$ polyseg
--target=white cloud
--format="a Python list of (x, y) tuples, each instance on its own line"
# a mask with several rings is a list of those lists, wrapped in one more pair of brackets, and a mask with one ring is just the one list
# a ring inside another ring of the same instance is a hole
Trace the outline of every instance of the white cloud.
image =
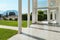
[(5, 10), (7, 6), (7, 4), (0, 4), (0, 10)]
[(0, 10), (4, 11), (5, 10), (17, 10), (18, 9), (17, 6), (16, 6), (12, 4), (13, 5), (9, 4), (6, 4), (2, 3), (1, 5), (0, 3)]

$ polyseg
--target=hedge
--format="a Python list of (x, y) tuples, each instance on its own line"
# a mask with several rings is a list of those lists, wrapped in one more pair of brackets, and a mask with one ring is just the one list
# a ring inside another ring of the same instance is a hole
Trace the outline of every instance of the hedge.
[(23, 14), (22, 16), (22, 20), (27, 20), (27, 14)]
[[(39, 14), (38, 17), (38, 21), (42, 21), (47, 19), (47, 14)], [(23, 14), (22, 16), (22, 20), (27, 20), (27, 14)], [(32, 20), (32, 15), (30, 15), (30, 20)]]
[[(27, 20), (27, 14), (23, 14), (22, 16), (22, 20)], [(32, 15), (30, 15), (30, 20), (32, 20)]]
[[(43, 21), (47, 19), (47, 14), (39, 14), (38, 17), (38, 21)], [(22, 20), (27, 20), (27, 14), (23, 14), (22, 16)], [(32, 20), (32, 15), (30, 15), (30, 20)], [(3, 18), (5, 20), (7, 20), (4, 16)], [(17, 19), (16, 17), (15, 21), (19, 20)], [(13, 20), (11, 18), (9, 20)]]
[(38, 21), (43, 21), (44, 19), (44, 15), (40, 14), (39, 16), (38, 14)]

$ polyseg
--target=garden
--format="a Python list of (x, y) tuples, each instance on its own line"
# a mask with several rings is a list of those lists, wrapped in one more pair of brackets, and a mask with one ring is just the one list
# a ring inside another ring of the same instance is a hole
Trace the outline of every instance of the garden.
[[(18, 33), (17, 32), (16, 30), (4, 29), (0, 28), (0, 40), (6, 40), (12, 36)], [(7, 15), (5, 16), (3, 16), (3, 20), (0, 20), (0, 25), (10, 26), (14, 27), (18, 27), (18, 18), (17, 18), (14, 20), (11, 18), (9, 20), (5, 18), (9, 16)], [(47, 19), (47, 14), (44, 14), (44, 12), (40, 10), (38, 12), (38, 21), (42, 21)], [(22, 14), (22, 27), (25, 28), (27, 27), (27, 14)], [(31, 12), (30, 19), (30, 24), (32, 24), (32, 14)], [(9, 15), (11, 16), (11, 14)], [(15, 15), (15, 14), (14, 13), (14, 15)], [(1, 16), (0, 15), (0, 17), (1, 17)]]

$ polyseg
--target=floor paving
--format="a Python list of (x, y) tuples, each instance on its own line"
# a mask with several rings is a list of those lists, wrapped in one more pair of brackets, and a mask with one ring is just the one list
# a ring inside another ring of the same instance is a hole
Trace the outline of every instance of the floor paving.
[(22, 29), (22, 34), (17, 34), (7, 40), (60, 40), (60, 27), (56, 26), (43, 25), (33, 24), (29, 27), (31, 28), (28, 28)]
[(0, 24), (0, 28), (9, 29), (14, 30), (18, 30), (18, 27), (9, 26), (1, 25)]

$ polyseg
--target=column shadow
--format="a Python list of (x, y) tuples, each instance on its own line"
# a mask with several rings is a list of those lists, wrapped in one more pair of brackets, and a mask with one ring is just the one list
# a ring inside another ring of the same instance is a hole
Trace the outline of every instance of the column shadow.
[[(35, 39), (38, 40), (45, 40), (45, 39), (38, 37), (25, 33), (22, 32), (22, 34)], [(38, 35), (38, 34), (37, 33), (37, 35)]]
[(37, 25), (43, 25), (55, 27), (60, 27), (60, 25), (57, 24), (59, 23), (54, 24), (50, 23), (49, 24), (37, 23)]
[(47, 29), (42, 28), (30, 27), (31, 28), (42, 30), (44, 30), (54, 32), (60, 33), (60, 31), (53, 30)]
[(50, 24), (52, 23), (48, 24), (48, 26), (59, 27), (60, 27), (60, 24), (59, 26), (56, 22), (56, 24)]

